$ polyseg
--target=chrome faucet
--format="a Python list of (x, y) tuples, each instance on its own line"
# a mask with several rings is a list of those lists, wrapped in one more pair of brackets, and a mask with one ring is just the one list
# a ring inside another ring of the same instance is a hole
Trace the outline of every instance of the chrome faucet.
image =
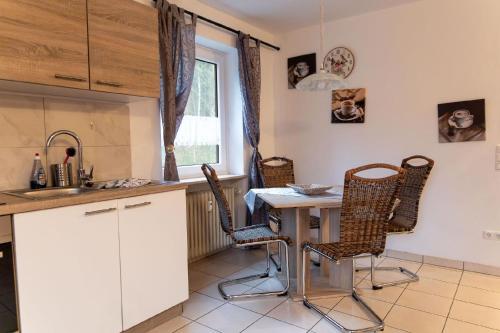
[(77, 180), (80, 186), (80, 187), (84, 187), (88, 182), (92, 180), (93, 176), (93, 166), (91, 169), (90, 174), (86, 174), (86, 172), (83, 166), (83, 153), (82, 142), (78, 135), (75, 132), (67, 130), (60, 130), (53, 133), (49, 136), (47, 140), (45, 149), (47, 151), (52, 142), (57, 136), (62, 135), (66, 135), (70, 136), (75, 139), (78, 145), (78, 169)]

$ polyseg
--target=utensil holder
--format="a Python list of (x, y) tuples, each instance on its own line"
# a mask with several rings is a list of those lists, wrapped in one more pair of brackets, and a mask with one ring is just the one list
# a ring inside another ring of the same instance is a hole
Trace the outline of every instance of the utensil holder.
[(68, 164), (52, 164), (51, 166), (53, 185), (55, 187), (66, 187), (73, 186), (72, 168), (72, 164), (70, 163), (66, 163)]

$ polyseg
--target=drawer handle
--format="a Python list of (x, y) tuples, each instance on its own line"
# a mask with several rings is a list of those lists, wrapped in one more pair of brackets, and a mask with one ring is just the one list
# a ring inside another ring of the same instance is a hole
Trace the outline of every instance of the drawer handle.
[(121, 87), (124, 85), (119, 83), (107, 81), (97, 80), (96, 83), (101, 85), (105, 85), (113, 87)]
[(151, 205), (151, 202), (145, 202), (141, 203), (128, 205), (125, 205), (125, 209), (129, 209), (141, 207)]
[(90, 216), (100, 214), (111, 212), (117, 210), (117, 208), (109, 208), (105, 209), (97, 210), (93, 211), (85, 212), (85, 216)]
[(53, 76), (57, 79), (72, 81), (81, 82), (86, 82), (87, 80), (86, 78), (77, 76), (73, 76), (60, 74), (56, 74)]

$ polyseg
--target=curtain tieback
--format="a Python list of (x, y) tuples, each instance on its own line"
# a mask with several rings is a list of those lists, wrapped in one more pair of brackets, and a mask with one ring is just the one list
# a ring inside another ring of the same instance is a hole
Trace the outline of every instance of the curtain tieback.
[(168, 145), (166, 147), (166, 152), (169, 154), (173, 154), (175, 150), (175, 146), (172, 144)]

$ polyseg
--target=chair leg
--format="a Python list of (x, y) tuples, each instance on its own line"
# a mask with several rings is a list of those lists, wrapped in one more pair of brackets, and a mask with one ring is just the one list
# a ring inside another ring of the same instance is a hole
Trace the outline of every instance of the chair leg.
[(269, 248), (268, 251), (268, 255), (270, 259), (275, 266), (278, 272), (281, 272), (282, 266), (282, 253), (281, 246), (282, 245), (278, 244), (278, 253), (277, 255), (278, 259), (274, 259), (276, 255), (269, 251)]
[[(388, 286), (392, 286), (419, 281), (418, 275), (414, 273), (403, 267), (375, 267), (375, 257), (371, 255), (371, 262), (370, 267), (364, 267), (356, 268), (356, 272), (370, 270), (371, 274), (371, 281), (373, 290), (378, 290)], [(396, 271), (408, 276), (408, 278), (399, 280), (382, 283), (376, 281), (375, 275), (376, 271)]]
[[(318, 313), (326, 320), (339, 330), (344, 333), (373, 332), (379, 331), (383, 331), (385, 326), (384, 321), (359, 297), (353, 285), (352, 293), (352, 297), (359, 305), (362, 309), (366, 313), (374, 320), (374, 325), (370, 327), (363, 328), (357, 329), (353, 329), (347, 328), (312, 303), (307, 299), (305, 284), (306, 274), (304, 270), (302, 275), (303, 295), (303, 304), (310, 309), (314, 310)], [(305, 265), (307, 256), (310, 249), (306, 246), (302, 251), (303, 257), (303, 265)], [(317, 253), (321, 256), (325, 257), (331, 261), (331, 258), (326, 257), (322, 254), (315, 251)], [(353, 266), (353, 278), (354, 280), (355, 270)]]
[(289, 265), (289, 260), (288, 245), (285, 241), (281, 240), (276, 240), (272, 241), (256, 242), (243, 245), (246, 246), (250, 246), (266, 244), (266, 246), (269, 250), (269, 244), (275, 243), (284, 245), (285, 258), (286, 266), (286, 278), (285, 282), (286, 284), (282, 290), (274, 291), (270, 292), (250, 293), (235, 295), (228, 294), (224, 289), (226, 286), (238, 284), (254, 280), (261, 279), (269, 277), (270, 267), (270, 260), (271, 262), (269, 251), (267, 255), (267, 266), (266, 271), (260, 274), (253, 275), (245, 277), (222, 282), (218, 284), (218, 288), (221, 295), (225, 300), (232, 300), (248, 298), (252, 297), (265, 296), (269, 296), (273, 295), (278, 296), (286, 295), (288, 292), (290, 284)]

